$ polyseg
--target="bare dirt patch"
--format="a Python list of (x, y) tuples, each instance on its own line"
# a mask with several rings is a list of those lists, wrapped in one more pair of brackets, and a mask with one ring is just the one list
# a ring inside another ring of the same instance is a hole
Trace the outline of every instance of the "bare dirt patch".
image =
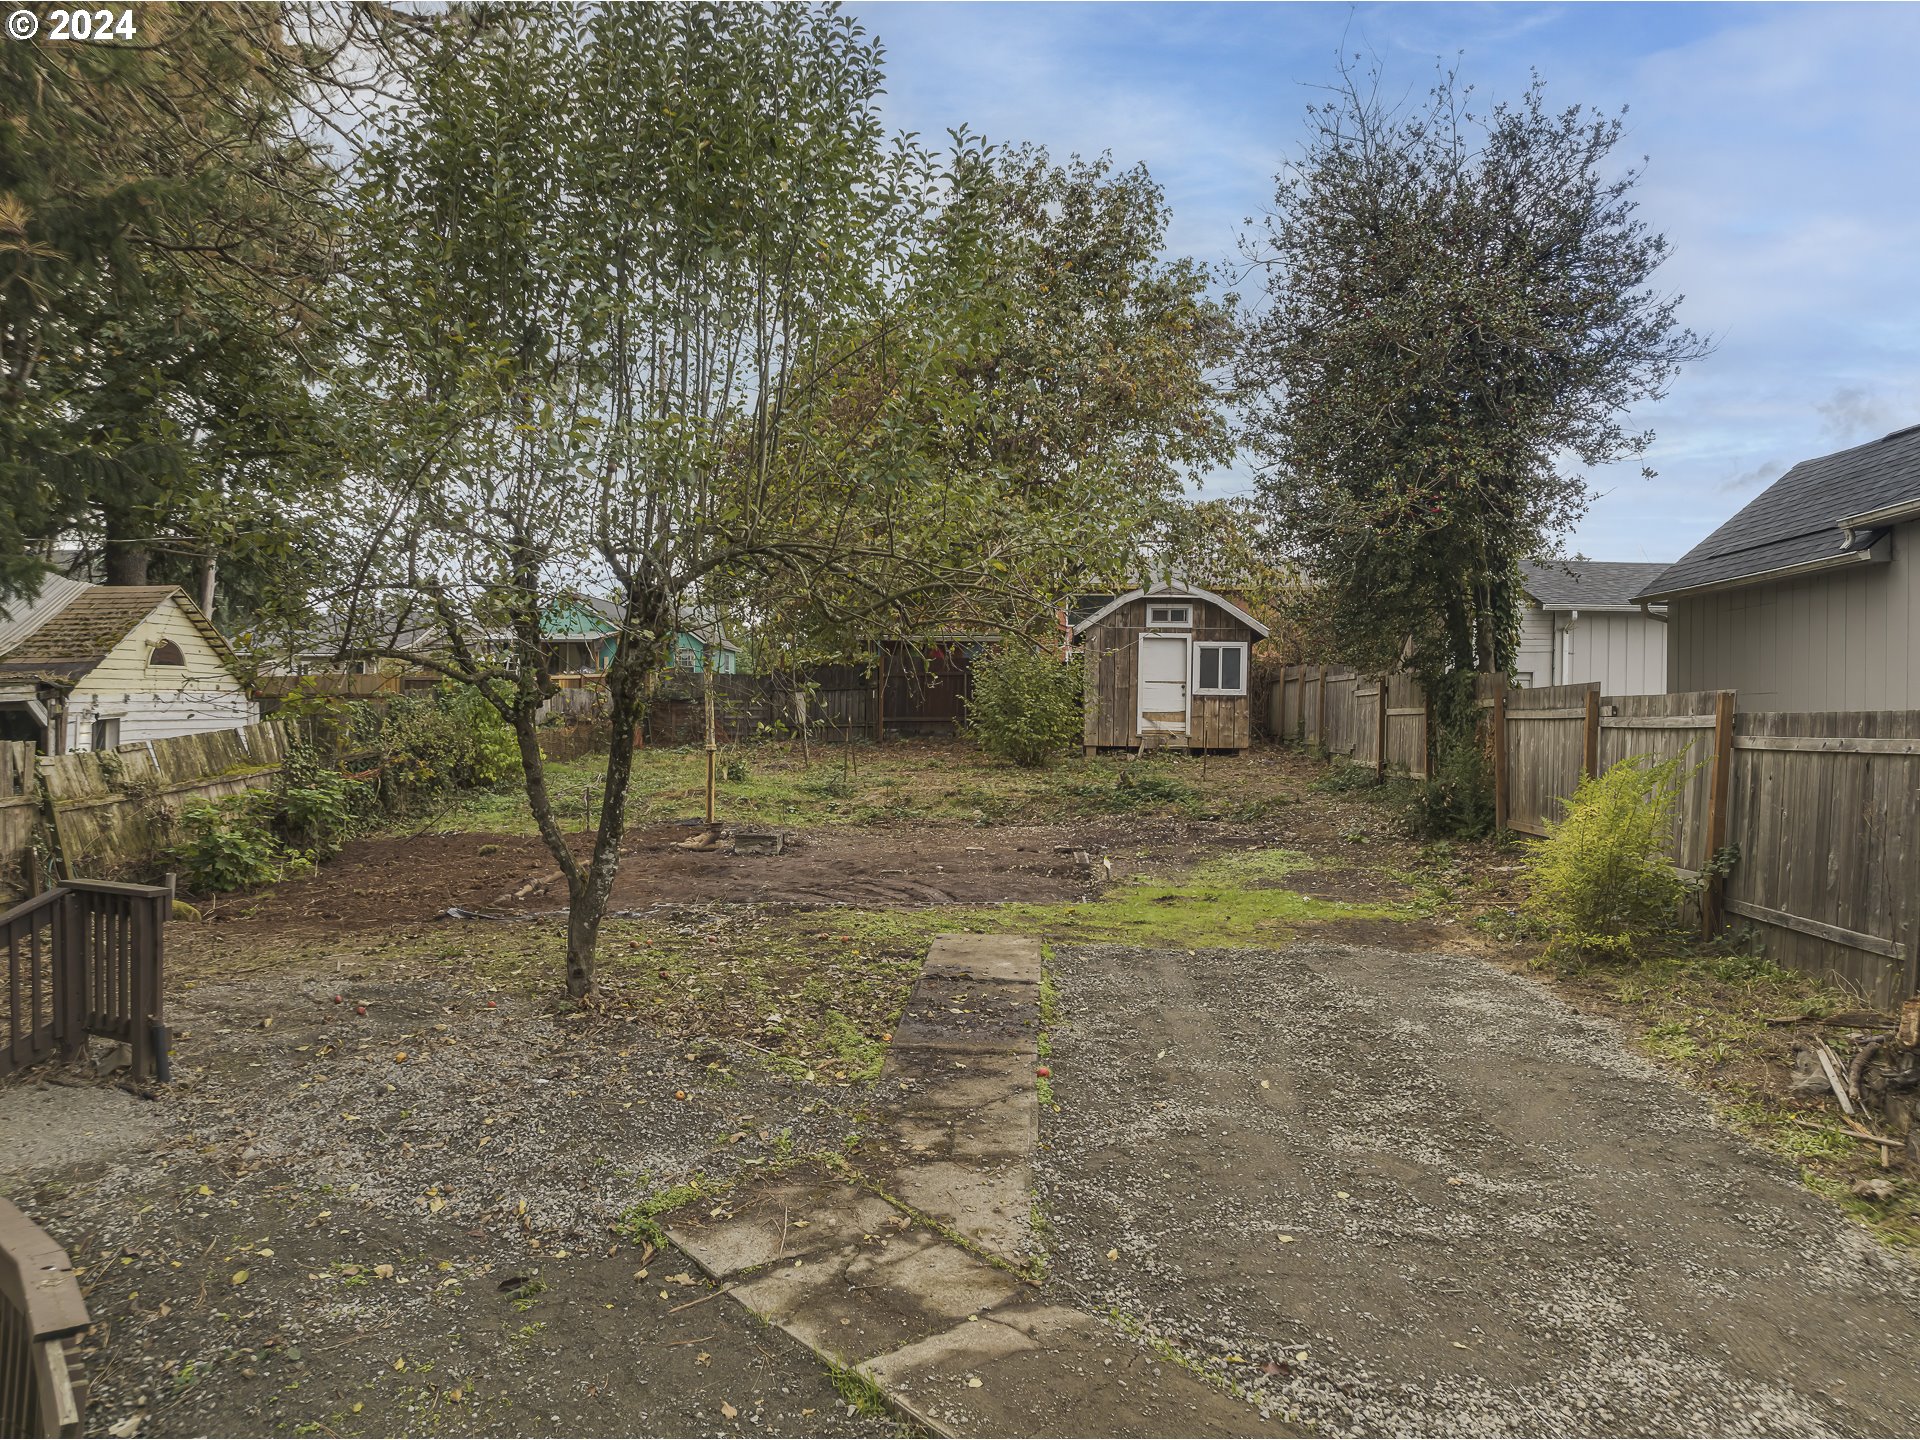
[[(712, 903), (854, 908), (1059, 899), (1084, 893), (1088, 880), (1071, 853), (1103, 839), (1100, 831), (1037, 827), (922, 825), (876, 830), (843, 828), (788, 833), (784, 852), (775, 856), (743, 856), (681, 847), (696, 830), (677, 824), (647, 826), (626, 845), (611, 904), (615, 910), (639, 911), (658, 904)], [(543, 844), (528, 837), (464, 833), (356, 840), (310, 877), (215, 907), (210, 918), (220, 924), (360, 928), (434, 919), (450, 907), (509, 914), (541, 914), (566, 905), (566, 885)]]

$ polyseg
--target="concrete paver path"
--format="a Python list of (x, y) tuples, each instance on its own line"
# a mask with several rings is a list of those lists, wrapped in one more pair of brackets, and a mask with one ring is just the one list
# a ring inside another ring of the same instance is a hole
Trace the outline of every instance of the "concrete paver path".
[(1284, 1434), (1252, 1409), (1090, 1313), (1041, 1302), (1020, 1264), (1031, 1251), (1032, 1156), (1039, 1121), (1034, 1081), (1041, 955), (1038, 941), (1025, 937), (942, 936), (936, 939), (895, 1035), (883, 1078), (906, 1095), (860, 1160), (863, 1184), (823, 1174), (785, 1175), (689, 1206), (668, 1220), (669, 1237), (738, 1301), (804, 1343), (831, 1364), (864, 1375), (897, 1408), (942, 1435), (1246, 1436)]

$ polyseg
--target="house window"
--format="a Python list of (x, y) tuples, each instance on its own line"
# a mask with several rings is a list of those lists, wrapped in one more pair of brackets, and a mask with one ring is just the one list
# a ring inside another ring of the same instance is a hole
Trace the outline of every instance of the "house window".
[(691, 669), (699, 669), (701, 663), (698, 651), (691, 647), (680, 647), (675, 651), (674, 664), (677, 668)]
[(1192, 623), (1192, 607), (1188, 605), (1149, 605), (1148, 610), (1148, 622), (1150, 626), (1161, 626), (1190, 628)]
[(175, 641), (169, 639), (161, 641), (152, 647), (149, 657), (149, 664), (156, 666), (184, 666), (186, 662), (182, 649)]
[(1228, 643), (1202, 642), (1195, 645), (1195, 671), (1193, 689), (1196, 695), (1222, 695), (1237, 696), (1246, 694), (1247, 644), (1238, 642)]
[(91, 731), (91, 749), (95, 751), (104, 751), (117, 747), (120, 742), (120, 732), (121, 722), (118, 717), (94, 719)]

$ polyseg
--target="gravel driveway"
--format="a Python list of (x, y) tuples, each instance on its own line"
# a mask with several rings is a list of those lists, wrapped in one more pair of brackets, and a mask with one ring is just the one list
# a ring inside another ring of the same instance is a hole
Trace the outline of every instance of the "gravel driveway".
[(1056, 1113), (1045, 1115), (1037, 1181), (1050, 1223), (1054, 1280), (1086, 1307), (1115, 1307), (1197, 1357), (1239, 1356), (1229, 1369), (1274, 1415), (1335, 1432), (1453, 1434), (1912, 1434), (1920, 1431), (1920, 1273), (1802, 1186), (1783, 1164), (1717, 1125), (1705, 1103), (1633, 1053), (1619, 1030), (1573, 1011), (1538, 984), (1472, 958), (1306, 940), (1276, 953), (1062, 946), (1053, 963), (1065, 1018), (1052, 1037)]

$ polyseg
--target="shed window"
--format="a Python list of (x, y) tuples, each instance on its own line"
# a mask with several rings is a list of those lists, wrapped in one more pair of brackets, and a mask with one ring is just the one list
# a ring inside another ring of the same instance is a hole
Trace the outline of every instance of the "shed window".
[(1190, 605), (1149, 605), (1148, 610), (1148, 624), (1154, 626), (1190, 627), (1192, 623), (1192, 609)]
[(149, 657), (149, 665), (184, 666), (186, 662), (181, 647), (171, 639), (160, 642), (152, 647)]
[(1195, 694), (1229, 695), (1237, 696), (1246, 694), (1247, 645), (1239, 642), (1227, 643), (1202, 642), (1195, 645), (1195, 670), (1193, 688)]

